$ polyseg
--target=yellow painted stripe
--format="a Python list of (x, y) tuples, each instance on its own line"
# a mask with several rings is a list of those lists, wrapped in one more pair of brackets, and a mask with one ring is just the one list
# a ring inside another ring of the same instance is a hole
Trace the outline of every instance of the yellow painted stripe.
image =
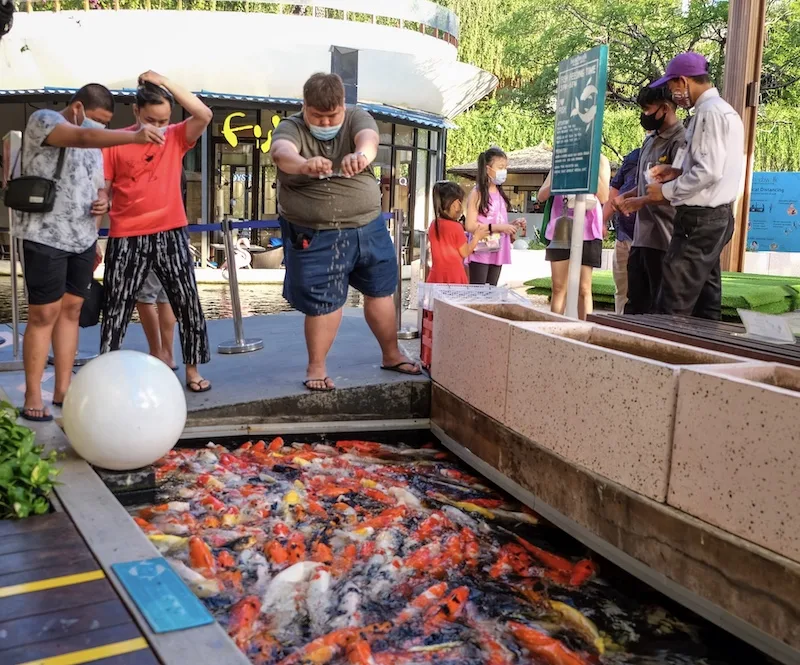
[(0, 598), (50, 589), (78, 584), (102, 579), (106, 576), (102, 570), (96, 570), (91, 572), (62, 576), (4, 587), (0, 587)]
[(142, 637), (93, 648), (27, 662), (20, 665), (78, 665), (133, 652), (148, 648), (148, 643)]

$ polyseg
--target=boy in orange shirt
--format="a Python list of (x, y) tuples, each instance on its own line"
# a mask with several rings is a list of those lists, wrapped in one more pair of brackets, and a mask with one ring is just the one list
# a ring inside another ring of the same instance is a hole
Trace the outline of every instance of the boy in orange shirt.
[[(210, 391), (211, 383), (200, 375), (197, 365), (209, 362), (210, 353), (205, 320), (201, 307), (194, 274), (194, 263), (188, 247), (185, 228), (188, 224), (181, 193), (181, 178), (184, 156), (202, 135), (213, 116), (212, 111), (193, 94), (161, 75), (148, 71), (140, 77), (134, 110), (139, 125), (157, 126), (164, 134), (164, 145), (151, 150), (143, 146), (128, 146), (131, 150), (114, 148), (104, 151), (105, 177), (111, 200), (109, 241), (106, 253), (105, 288), (106, 296), (101, 335), (101, 353), (120, 348), (140, 290), (151, 269), (162, 283), (177, 320), (186, 371), (186, 386), (195, 393)], [(191, 117), (179, 124), (170, 124), (174, 101), (181, 105)]]

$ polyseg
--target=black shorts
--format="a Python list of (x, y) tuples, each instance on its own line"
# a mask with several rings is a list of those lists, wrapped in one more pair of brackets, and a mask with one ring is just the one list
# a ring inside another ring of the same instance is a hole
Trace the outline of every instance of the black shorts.
[(91, 286), (96, 249), (94, 244), (82, 253), (71, 253), (25, 239), (23, 243), (24, 265), (24, 273), (30, 305), (44, 305), (59, 301), (67, 293), (83, 298), (88, 296)]
[[(582, 266), (585, 266), (599, 269), (602, 264), (602, 240), (597, 239), (583, 242)], [(557, 262), (569, 260), (571, 251), (568, 249), (552, 249), (546, 248), (545, 260), (549, 262)]]

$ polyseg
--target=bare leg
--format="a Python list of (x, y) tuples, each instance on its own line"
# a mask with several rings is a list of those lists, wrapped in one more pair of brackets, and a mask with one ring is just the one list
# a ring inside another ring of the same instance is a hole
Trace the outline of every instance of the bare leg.
[(365, 296), (364, 303), (365, 318), (371, 330), (375, 336), (381, 348), (382, 354), (382, 364), (385, 368), (401, 365), (411, 373), (419, 373), (419, 368), (417, 364), (410, 361), (399, 349), (397, 338), (397, 327), (395, 307), (393, 297), (371, 298)]
[(79, 338), (79, 322), (81, 310), (84, 300), (83, 298), (68, 293), (63, 296), (60, 312), (53, 329), (52, 340), (55, 368), (55, 386), (53, 398), (53, 402), (61, 404), (70, 385)]
[(569, 263), (568, 259), (563, 261), (551, 262), (552, 291), (551, 302), (551, 312), (559, 314), (565, 314)]
[(29, 305), (28, 320), (23, 339), (23, 360), (25, 373), (26, 387), (24, 409), (35, 417), (50, 415), (48, 409), (44, 408), (41, 391), (41, 384), (52, 339), (53, 329), (61, 309), (61, 300), (45, 305)]
[(161, 339), (158, 313), (155, 304), (137, 302), (136, 306), (143, 329), (148, 343), (150, 355), (158, 358), (162, 357)]
[(327, 356), (333, 344), (342, 320), (343, 311), (341, 308), (334, 312), (319, 316), (306, 316), (304, 327), (309, 360), (306, 374), (307, 386), (311, 389), (323, 390), (335, 387), (327, 374), (326, 363)]
[(581, 266), (579, 289), (579, 299), (578, 303), (579, 319), (586, 320), (587, 316), (592, 313), (593, 309), (592, 284), (592, 276), (593, 268), (589, 266)]
[(176, 324), (176, 318), (170, 304), (166, 303), (158, 303), (157, 308), (157, 315), (160, 332), (161, 358), (166, 364), (172, 368), (176, 368), (174, 357), (174, 336)]

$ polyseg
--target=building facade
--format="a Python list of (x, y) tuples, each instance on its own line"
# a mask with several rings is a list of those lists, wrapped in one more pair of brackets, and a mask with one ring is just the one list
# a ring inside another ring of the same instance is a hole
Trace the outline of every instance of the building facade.
[[(149, 68), (171, 77), (198, 94), (215, 112), (210, 128), (185, 160), (187, 214), (192, 225), (226, 219), (273, 221), (277, 218), (276, 171), (269, 154), (274, 126), (285, 116), (300, 111), (303, 83), (315, 71), (335, 71), (345, 80), (348, 103), (358, 103), (374, 116), (379, 125), (381, 145), (374, 169), (385, 211), (403, 209), (412, 228), (423, 232), (431, 218), (431, 187), (444, 173), (446, 133), (456, 115), (490, 92), (498, 82), (491, 74), (457, 60), (458, 20), (452, 12), (434, 3), (417, 0), (332, 0), (286, 4), (207, 2), (190, 11), (181, 0), (157, 4), (146, 1), (143, 9), (125, 9), (126, 2), (114, 2), (115, 9), (93, 9), (82, 3), (28, 4), (29, 12), (18, 11), (13, 31), (0, 42), (0, 135), (24, 127), (29, 115), (38, 108), (62, 108), (76, 89), (93, 80), (108, 85), (119, 101), (112, 128), (133, 124), (132, 104), (138, 74)], [(192, 241), (203, 259), (213, 258), (219, 237), (213, 232), (193, 234)], [(266, 245), (278, 229), (272, 228), (244, 232), (253, 244)], [(178, 108), (173, 121), (182, 119)]]

